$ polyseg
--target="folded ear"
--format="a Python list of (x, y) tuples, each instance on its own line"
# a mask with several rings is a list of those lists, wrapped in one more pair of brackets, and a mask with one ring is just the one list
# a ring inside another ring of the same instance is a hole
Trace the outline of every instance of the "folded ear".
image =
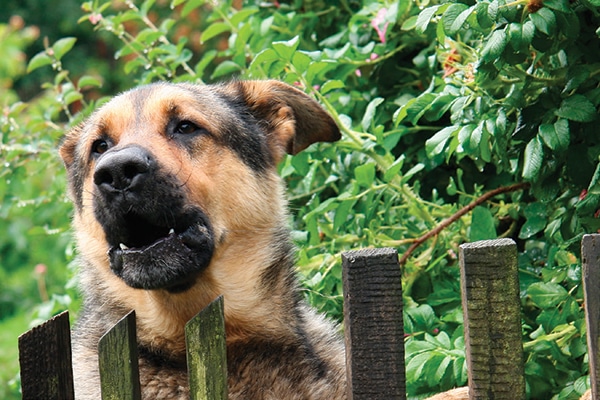
[(281, 160), (285, 154), (296, 154), (315, 142), (333, 142), (341, 138), (339, 129), (329, 114), (313, 99), (301, 91), (287, 84), (273, 80), (264, 81), (237, 81), (230, 84), (240, 94), (252, 113), (258, 120), (263, 121), (268, 135), (269, 144), (277, 161)]
[(66, 167), (68, 167), (74, 163), (75, 157), (76, 149), (80, 133), (83, 127), (83, 123), (80, 124), (72, 128), (61, 140), (60, 145), (58, 150), (59, 154), (63, 161)]

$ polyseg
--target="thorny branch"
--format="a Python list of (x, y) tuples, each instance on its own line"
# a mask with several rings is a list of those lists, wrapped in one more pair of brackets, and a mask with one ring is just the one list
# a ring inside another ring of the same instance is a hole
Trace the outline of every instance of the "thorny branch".
[(444, 220), (433, 229), (420, 237), (412, 244), (402, 256), (399, 261), (400, 265), (404, 265), (407, 260), (414, 251), (417, 248), (426, 241), (431, 238), (438, 235), (441, 231), (479, 205), (500, 194), (507, 193), (519, 190), (523, 190), (529, 188), (530, 184), (527, 182), (523, 182), (507, 186), (500, 187), (484, 194), (465, 206), (448, 218)]

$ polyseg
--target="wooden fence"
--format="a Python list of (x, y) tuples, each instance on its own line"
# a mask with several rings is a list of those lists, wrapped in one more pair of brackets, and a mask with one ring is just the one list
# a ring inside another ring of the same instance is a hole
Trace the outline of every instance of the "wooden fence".
[[(520, 308), (516, 245), (511, 239), (500, 239), (460, 245), (462, 299), (464, 315), (466, 354), (471, 399), (525, 399)], [(406, 399), (405, 382), (401, 276), (397, 252), (392, 249), (367, 249), (343, 253), (344, 318), (348, 384), (348, 398), (352, 400)], [(74, 399), (68, 312), (64, 312), (19, 337), (20, 362), (23, 399)], [(220, 297), (190, 321), (186, 327), (187, 357), (191, 399), (222, 400), (227, 399), (227, 390), (223, 301)], [(103, 337), (99, 344), (102, 399), (140, 399), (140, 392), (135, 335), (135, 314), (131, 312)], [(588, 332), (589, 355), (593, 398), (597, 400), (600, 372), (598, 349), (600, 314), (600, 234), (584, 236), (582, 243), (583, 276)]]

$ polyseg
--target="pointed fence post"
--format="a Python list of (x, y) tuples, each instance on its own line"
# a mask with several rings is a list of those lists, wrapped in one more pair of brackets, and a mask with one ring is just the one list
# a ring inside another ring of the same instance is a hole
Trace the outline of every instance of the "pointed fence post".
[(190, 388), (190, 400), (227, 400), (228, 395), (227, 378), (227, 368), (223, 296), (220, 296), (188, 322), (185, 328), (187, 354), (188, 376)]
[(21, 335), (18, 340), (20, 369), (21, 373), (22, 398), (26, 400), (43, 399), (51, 400), (74, 399), (70, 330), (69, 321), (69, 313), (65, 311), (42, 324)]
[(344, 316), (346, 351), (346, 360), (348, 384), (348, 400), (386, 400), (393, 399), (406, 400), (402, 293), (401, 282), (401, 273), (396, 250), (388, 248), (367, 249), (342, 253), (344, 302)]
[(526, 395), (525, 388), (519, 291), (516, 244), (510, 239), (497, 239), (460, 245), (460, 264), (466, 352), (469, 382), (469, 399), (474, 400), (524, 400)]
[(135, 312), (131, 311), (100, 339), (98, 346), (100, 375), (102, 400), (137, 400), (141, 399), (141, 391), (139, 377), (139, 370), (138, 351), (136, 337)]
[(599, 337), (600, 333), (600, 234), (588, 234), (583, 237), (581, 246), (583, 270), (583, 282), (585, 309), (587, 329), (588, 356), (589, 360), (590, 378), (592, 390), (592, 399), (599, 399), (600, 381)]

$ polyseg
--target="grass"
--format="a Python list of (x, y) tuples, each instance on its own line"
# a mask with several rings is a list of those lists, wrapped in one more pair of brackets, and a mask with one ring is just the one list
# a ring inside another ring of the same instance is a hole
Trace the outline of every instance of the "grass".
[(7, 400), (15, 400), (21, 398), (17, 384), (10, 384), (10, 381), (14, 379), (19, 371), (18, 358), (18, 336), (28, 330), (30, 318), (26, 313), (22, 312), (0, 321), (0, 398)]

